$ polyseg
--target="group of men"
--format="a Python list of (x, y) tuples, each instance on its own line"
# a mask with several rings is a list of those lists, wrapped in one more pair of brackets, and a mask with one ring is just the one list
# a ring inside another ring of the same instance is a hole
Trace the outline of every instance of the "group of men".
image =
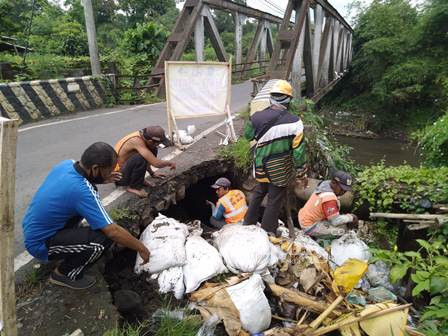
[[(149, 261), (150, 251), (125, 229), (113, 222), (101, 203), (96, 184), (113, 183), (142, 198), (149, 196), (143, 188), (152, 184), (144, 178), (147, 172), (151, 177), (164, 178), (163, 174), (153, 171), (152, 167), (176, 169), (176, 163), (157, 158), (159, 144), (170, 145), (161, 126), (151, 126), (125, 136), (113, 147), (103, 142), (97, 142), (87, 148), (82, 155), (80, 161), (66, 160), (55, 166), (41, 185), (28, 208), (23, 221), (25, 246), (31, 255), (42, 261), (62, 260), (50, 276), (50, 282), (74, 289), (87, 289), (95, 283), (95, 279), (85, 274), (86, 268), (98, 260), (113, 242), (134, 250), (142, 257), (144, 264)], [(295, 179), (306, 179), (305, 146), (302, 120), (287, 110), (293, 96), (291, 84), (279, 80), (271, 91), (271, 103), (269, 107), (252, 115), (245, 131), (246, 138), (254, 142), (254, 176), (258, 182), (248, 206), (243, 192), (231, 188), (231, 182), (225, 177), (219, 178), (211, 187), (215, 189), (218, 199), (216, 204), (209, 202), (212, 208), (211, 225), (221, 229), (224, 225), (239, 223), (249, 225), (258, 223), (263, 199), (267, 196), (267, 204), (261, 219), (261, 227), (269, 232), (276, 233), (279, 215), (286, 195), (287, 186)], [(340, 235), (348, 224), (357, 225), (356, 215), (340, 215), (338, 197), (351, 189), (352, 179), (347, 173), (337, 171), (331, 181), (322, 182), (299, 213), (299, 224), (308, 235)], [(84, 218), (89, 226), (79, 226)]]

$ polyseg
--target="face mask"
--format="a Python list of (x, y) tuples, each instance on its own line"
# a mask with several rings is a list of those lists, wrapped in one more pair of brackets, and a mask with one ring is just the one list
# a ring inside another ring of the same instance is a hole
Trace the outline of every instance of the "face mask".
[(88, 180), (93, 184), (102, 184), (104, 183), (104, 179), (99, 170), (99, 174), (96, 176), (89, 176)]

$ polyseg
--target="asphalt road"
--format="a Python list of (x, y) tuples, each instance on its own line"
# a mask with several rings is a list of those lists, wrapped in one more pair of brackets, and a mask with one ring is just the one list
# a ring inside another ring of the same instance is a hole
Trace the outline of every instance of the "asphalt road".
[[(167, 129), (166, 103), (161, 103), (152, 105), (128, 106), (90, 111), (38, 123), (28, 124), (19, 128), (17, 155), (16, 182), (15, 221), (15, 256), (24, 251), (21, 222), (27, 207), (34, 194), (52, 167), (61, 161), (67, 159), (78, 160), (86, 147), (97, 141), (103, 141), (113, 145), (123, 136), (131, 132), (150, 125), (159, 125)], [(232, 98), (231, 109), (233, 113), (238, 112), (245, 108), (249, 102), (252, 86), (250, 82), (232, 85)], [(187, 125), (195, 124), (197, 130), (196, 134), (223, 120), (222, 116), (182, 120), (178, 124), (179, 129), (186, 129)], [(103, 198), (115, 188), (110, 185), (100, 188), (100, 193)], [(161, 157), (171, 152), (173, 148), (166, 148), (159, 153)]]

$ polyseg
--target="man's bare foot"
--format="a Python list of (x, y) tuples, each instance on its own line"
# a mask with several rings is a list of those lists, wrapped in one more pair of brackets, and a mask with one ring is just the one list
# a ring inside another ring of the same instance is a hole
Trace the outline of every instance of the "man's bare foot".
[(128, 192), (136, 194), (138, 197), (142, 198), (146, 198), (148, 197), (148, 193), (142, 189), (140, 190), (132, 188), (127, 188), (127, 190)]
[(144, 186), (151, 187), (155, 187), (155, 183), (149, 181), (145, 179), (144, 182)]

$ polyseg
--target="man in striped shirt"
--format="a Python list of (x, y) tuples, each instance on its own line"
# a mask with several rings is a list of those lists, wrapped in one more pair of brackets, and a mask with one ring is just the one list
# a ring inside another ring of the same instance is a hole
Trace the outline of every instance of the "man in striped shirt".
[[(106, 249), (114, 242), (134, 250), (138, 252), (146, 264), (149, 260), (149, 250), (126, 230), (113, 222), (101, 203), (95, 184), (110, 183), (115, 182), (122, 177), (120, 173), (113, 171), (117, 162), (117, 154), (111, 146), (102, 142), (96, 142), (85, 150), (79, 162), (68, 160), (63, 161), (54, 167), (36, 193), (26, 212), (23, 222), (23, 228), (26, 248), (30, 254), (41, 261), (56, 260), (62, 259), (61, 264), (51, 273), (50, 282), (74, 289), (83, 289), (91, 287), (95, 282), (94, 278), (84, 274), (85, 269), (99, 259)], [(83, 218), (87, 220), (89, 227), (78, 227)]]
[(303, 123), (299, 117), (288, 112), (288, 107), (293, 95), (291, 86), (287, 81), (279, 80), (272, 88), (270, 94), (271, 106), (252, 115), (250, 122), (246, 125), (245, 136), (248, 140), (255, 140), (254, 176), (259, 183), (254, 190), (245, 219), (245, 224), (256, 224), (259, 217), (261, 204), (266, 194), (268, 194), (267, 206), (262, 217), (261, 225), (266, 231), (275, 233), (278, 225), (278, 216), (285, 198), (287, 185), (291, 183), (297, 174), (303, 175), (305, 164), (305, 148), (303, 132)]

